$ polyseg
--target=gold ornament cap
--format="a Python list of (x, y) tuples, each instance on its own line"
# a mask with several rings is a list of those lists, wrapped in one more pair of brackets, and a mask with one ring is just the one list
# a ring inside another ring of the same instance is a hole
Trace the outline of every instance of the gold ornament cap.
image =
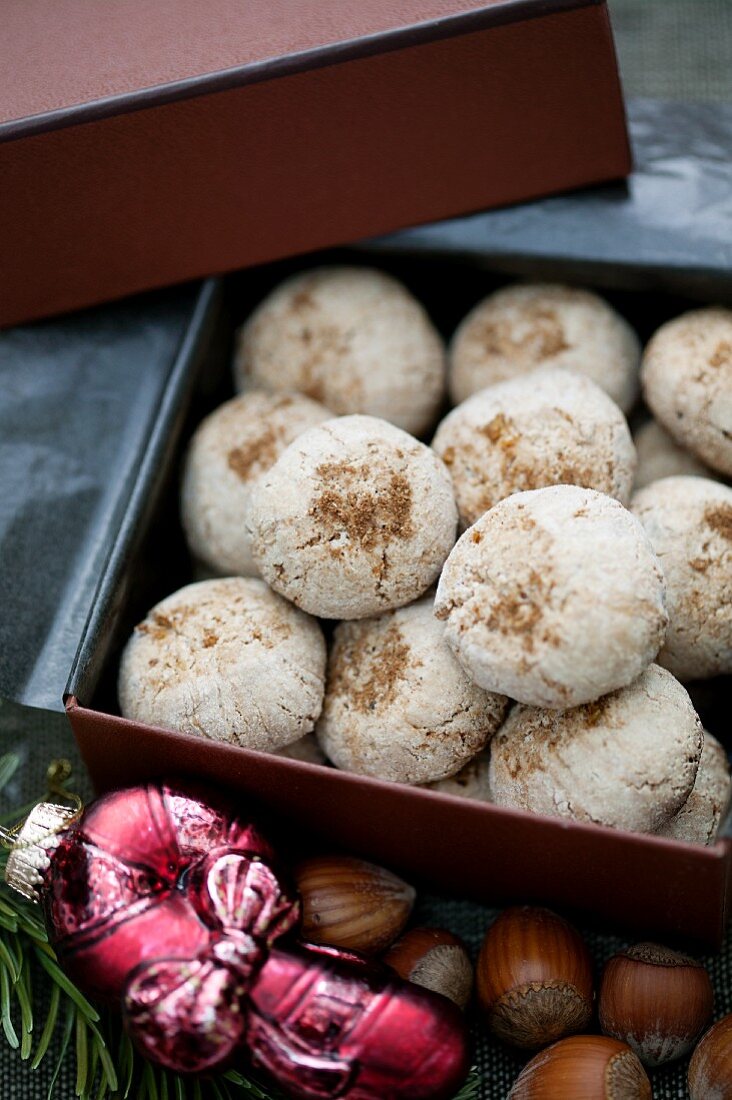
[(42, 802), (35, 806), (14, 838), (6, 864), (5, 877), (6, 884), (31, 901), (40, 902), (39, 888), (43, 881), (42, 873), (50, 863), (50, 853), (59, 843), (61, 833), (78, 815), (78, 811), (58, 804)]

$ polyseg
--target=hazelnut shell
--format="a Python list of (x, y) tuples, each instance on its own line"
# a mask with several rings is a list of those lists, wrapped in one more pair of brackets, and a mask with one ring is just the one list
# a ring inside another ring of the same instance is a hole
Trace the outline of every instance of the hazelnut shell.
[(302, 861), (295, 869), (295, 880), (301, 900), (302, 912), (301, 936), (307, 941), (347, 949), (369, 955), (381, 953), (398, 937), (410, 916), (416, 894), (413, 888), (393, 873), (377, 865), (351, 857), (321, 856)]
[(591, 1016), (593, 995), (591, 958), (578, 932), (561, 917), (547, 909), (525, 906), (505, 910), (489, 929), (482, 946), (477, 966), (476, 980), (478, 1000), (487, 1018), (489, 1029), (502, 1040), (520, 1048), (532, 1049), (549, 1044), (564, 1036), (586, 1028)]
[(693, 1053), (688, 1070), (688, 1083), (691, 1100), (732, 1100), (732, 1014), (728, 1014), (715, 1023), (704, 1035)]
[(473, 969), (465, 945), (457, 936), (445, 929), (435, 928), (416, 928), (409, 931), (392, 946), (384, 957), (384, 962), (402, 978), (446, 996), (460, 1007), (465, 1008), (470, 997), (473, 983)]
[(692, 958), (656, 944), (640, 943), (614, 956), (605, 967), (599, 994), (599, 1017), (602, 1031), (628, 1044), (646, 1065), (657, 1066), (687, 1054), (712, 1015), (713, 993), (710, 979), (704, 967)]
[(511, 1089), (507, 1100), (652, 1100), (651, 1084), (638, 1058), (628, 1046), (617, 1040), (603, 1036), (581, 1035), (565, 1039), (540, 1052), (526, 1065)]

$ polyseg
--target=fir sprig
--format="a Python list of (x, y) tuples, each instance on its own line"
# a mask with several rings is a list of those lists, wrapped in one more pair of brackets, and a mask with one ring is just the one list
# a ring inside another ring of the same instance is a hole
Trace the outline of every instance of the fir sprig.
[[(61, 1069), (67, 1057), (74, 1053), (76, 1070), (75, 1095), (80, 1100), (284, 1100), (278, 1091), (234, 1070), (206, 1079), (183, 1077), (153, 1066), (136, 1051), (114, 1014), (100, 1015), (62, 970), (50, 944), (37, 907), (6, 886), (3, 878), (8, 853), (0, 848), (0, 1027), (8, 1044), (35, 1070), (46, 1062), (53, 1044), (58, 1052), (49, 1083), (48, 1100), (52, 1100)], [(0, 756), (0, 791), (9, 782), (21, 762), (13, 753)], [(480, 1077), (475, 1066), (455, 1100), (479, 1100)], [(48, 995), (48, 1006), (42, 1023), (33, 1010), (39, 1002), (44, 981)], [(19, 820), (35, 803), (0, 817), (0, 824)]]

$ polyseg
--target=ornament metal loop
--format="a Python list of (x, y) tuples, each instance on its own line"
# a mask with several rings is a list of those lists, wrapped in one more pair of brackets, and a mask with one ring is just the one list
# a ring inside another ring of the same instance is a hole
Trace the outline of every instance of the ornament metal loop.
[(44, 796), (36, 805), (60, 798), (73, 803), (73, 810), (68, 810), (66, 816), (54, 826), (49, 826), (47, 834), (40, 838), (36, 835), (25, 841), (20, 840), (19, 836), (28, 819), (24, 819), (9, 828), (0, 827), (0, 847), (13, 851), (37, 845), (66, 829), (81, 817), (84, 809), (84, 802), (79, 794), (66, 790), (65, 783), (72, 775), (72, 766), (68, 760), (62, 758), (53, 760), (48, 767), (46, 775), (47, 790)]

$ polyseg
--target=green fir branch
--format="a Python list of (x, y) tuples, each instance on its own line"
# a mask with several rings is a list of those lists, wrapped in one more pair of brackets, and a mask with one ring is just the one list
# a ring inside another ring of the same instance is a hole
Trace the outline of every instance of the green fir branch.
[(473, 1066), (464, 1084), (454, 1100), (480, 1100), (482, 1085), (482, 1079), (477, 1066)]
[[(82, 1100), (283, 1100), (281, 1093), (234, 1069), (209, 1079), (180, 1076), (152, 1065), (138, 1053), (123, 1030), (119, 1018), (111, 1014), (100, 1015), (60, 967), (41, 920), (40, 909), (6, 886), (4, 879), (7, 851), (0, 849), (0, 1027), (6, 1041), (33, 1072), (46, 1063), (55, 1038), (59, 1036), (58, 1056), (51, 1075), (47, 1098), (53, 1100), (61, 1068), (69, 1055), (75, 1057), (75, 1096)], [(481, 1079), (474, 1067), (455, 1100), (479, 1100)], [(15, 753), (0, 756), (0, 791), (9, 782), (21, 762)], [(42, 1023), (34, 1012), (44, 981), (50, 992), (46, 1016)], [(16, 822), (35, 804), (0, 816), (0, 823)]]

